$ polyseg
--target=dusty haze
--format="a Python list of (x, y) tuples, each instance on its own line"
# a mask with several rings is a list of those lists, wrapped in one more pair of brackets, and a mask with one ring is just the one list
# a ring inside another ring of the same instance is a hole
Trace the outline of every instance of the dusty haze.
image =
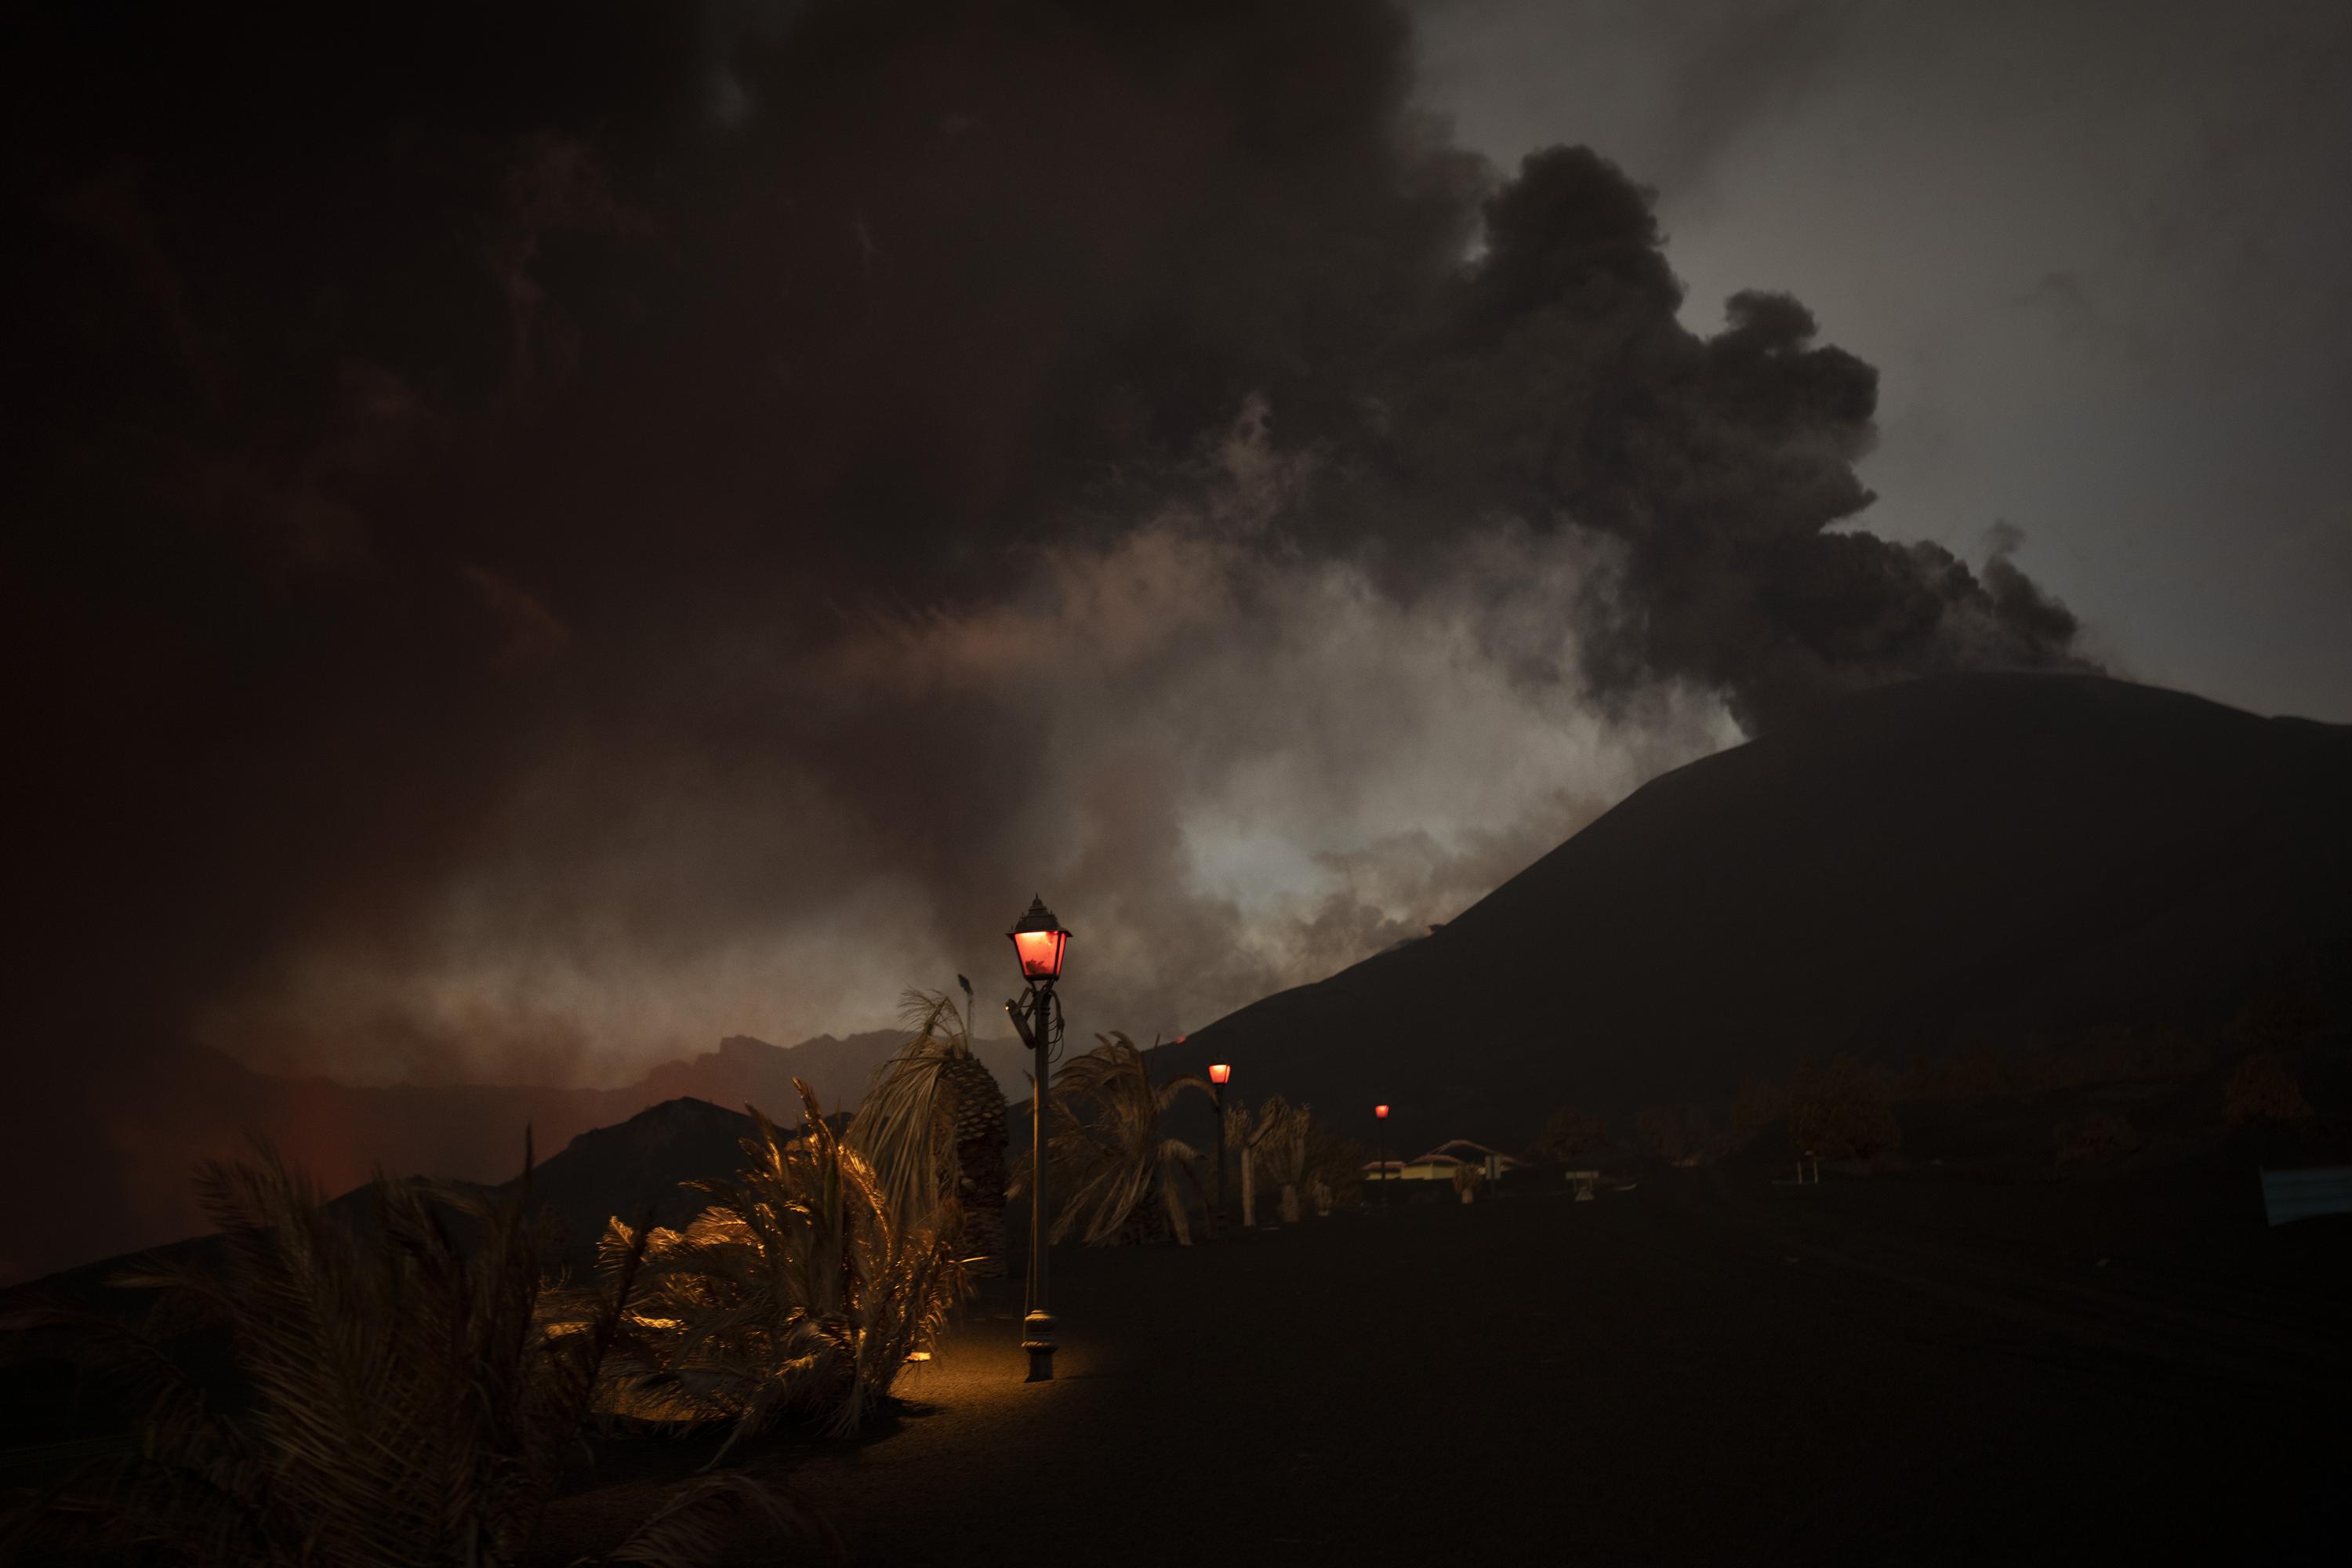
[[(176, 8), (73, 8), (26, 23), (12, 51), (10, 203), (36, 279), (8, 483), (38, 524), (12, 547), (5, 629), (26, 751), (17, 916), (33, 1004), (25, 1092), (60, 1108), (12, 1158), (89, 1169), (112, 1081), (202, 1041), (257, 1067), (349, 1079), (614, 1083), (735, 1032), (782, 1040), (882, 1025), (906, 984), (1005, 985), (1003, 927), (1038, 891), (1073, 925), (1073, 1026), (1172, 1034), (1443, 921), (1653, 775), (1843, 690), (1927, 671), (2097, 664), (2078, 618), (2022, 566), (2033, 544), (1995, 516), (1874, 532), (1880, 380), (1788, 266), (1687, 291), (1646, 181), (1698, 180), (1703, 149), (1619, 164), (1612, 148), (1465, 139), (1424, 89), (1411, 18), (1389, 5), (752, 5), (406, 7), (382, 21), (328, 12), (234, 36)], [(1726, 96), (1723, 138), (1779, 101)]]

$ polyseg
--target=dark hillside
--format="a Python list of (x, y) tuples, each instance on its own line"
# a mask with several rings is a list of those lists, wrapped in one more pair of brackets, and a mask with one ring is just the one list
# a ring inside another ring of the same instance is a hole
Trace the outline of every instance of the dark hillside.
[[(256, 1072), (219, 1052), (199, 1049), (159, 1058), (158, 1070), (119, 1081), (109, 1102), (110, 1128), (131, 1192), (146, 1194), (145, 1207), (115, 1225), (90, 1230), (76, 1256), (20, 1261), (26, 1273), (189, 1236), (204, 1225), (188, 1194), (187, 1173), (200, 1159), (236, 1159), (247, 1152), (243, 1129), (259, 1132), (331, 1191), (355, 1187), (376, 1170), (480, 1183), (502, 1182), (519, 1167), (526, 1127), (534, 1131), (540, 1150), (560, 1149), (591, 1129), (611, 1128), (649, 1107), (686, 1097), (738, 1110), (749, 1103), (792, 1122), (801, 1115), (792, 1079), (805, 1079), (829, 1110), (855, 1109), (877, 1067), (905, 1042), (904, 1031), (885, 1029), (839, 1038), (828, 1034), (783, 1048), (743, 1035), (723, 1038), (714, 1050), (657, 1065), (633, 1084), (610, 1088), (467, 1084), (351, 1086), (319, 1079), (290, 1079)], [(1023, 1055), (1011, 1040), (982, 1039), (976, 1048), (1003, 1085), (1018, 1088)]]
[[(563, 1261), (577, 1271), (593, 1262), (595, 1242), (610, 1218), (617, 1215), (635, 1226), (649, 1216), (655, 1224), (677, 1227), (688, 1223), (709, 1200), (683, 1187), (686, 1181), (731, 1179), (745, 1163), (739, 1142), (753, 1130), (748, 1115), (694, 1099), (677, 1099), (649, 1108), (620, 1124), (585, 1131), (533, 1173), (532, 1199), (556, 1222)], [(796, 1114), (782, 1123), (788, 1130), (798, 1122)], [(510, 1182), (497, 1195), (510, 1193)]]
[(2192, 697), (2090, 676), (1974, 675), (1930, 679), (1856, 694), (1759, 740), (1663, 775), (1430, 937), (1199, 1029), (1168, 1058), (1171, 1069), (1233, 1058), (1258, 1094), (1277, 1089), (1328, 1108), (1394, 1103), (1396, 1137), (1525, 1140), (1552, 1106), (1570, 1101), (1609, 1112), (1728, 1093), (1745, 1073), (1783, 1074), (1800, 1054), (1846, 1049), (1878, 1059), (2128, 1022), (2210, 1027), (2266, 987), (2295, 984), (2344, 1016), (2352, 908), (2352, 728), (2263, 719)]
[[(649, 1214), (656, 1224), (680, 1226), (704, 1207), (705, 1199), (682, 1188), (687, 1181), (731, 1178), (743, 1165), (740, 1141), (753, 1130), (750, 1116), (701, 1100), (681, 1097), (649, 1108), (621, 1122), (579, 1133), (555, 1154), (539, 1160), (531, 1177), (532, 1205), (552, 1222), (559, 1251), (550, 1261), (579, 1272), (593, 1264), (595, 1243), (609, 1217), (617, 1215), (635, 1225)], [(217, 1236), (207, 1235), (81, 1265), (35, 1281), (0, 1290), (0, 1309), (58, 1299), (87, 1304), (116, 1303), (128, 1311), (145, 1300), (142, 1293), (112, 1291), (107, 1282), (135, 1261), (148, 1259), (211, 1266), (223, 1246)], [(373, 1226), (371, 1189), (362, 1184), (331, 1200), (328, 1206), (350, 1215), (364, 1233)], [(520, 1177), (512, 1174), (502, 1184), (440, 1180), (436, 1185), (461, 1190), (492, 1204), (509, 1198)], [(522, 1146), (518, 1142), (510, 1171), (520, 1166)]]

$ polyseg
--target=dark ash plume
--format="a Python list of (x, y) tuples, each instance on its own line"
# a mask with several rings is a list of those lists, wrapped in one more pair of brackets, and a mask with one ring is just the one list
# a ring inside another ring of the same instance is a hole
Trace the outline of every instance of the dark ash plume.
[(1787, 295), (1744, 292), (1729, 300), (1725, 330), (1703, 338), (1678, 323), (1683, 291), (1668, 267), (1648, 194), (1591, 150), (1558, 148), (1535, 154), (1484, 205), (1485, 255), (1435, 288), (1431, 326), (1391, 348), (1367, 381), (1377, 389), (1378, 428), (1364, 437), (1361, 479), (1377, 515), (1404, 508), (1429, 521), (1514, 515), (1536, 526), (1589, 530), (1622, 548), (1622, 569), (1585, 608), (1585, 677), (1601, 696), (1672, 678), (1722, 691), (1751, 731), (1822, 694), (1913, 675), (1965, 668), (2077, 668), (2074, 618), (2025, 579), (1998, 549), (1981, 581), (1939, 545), (1895, 543), (1845, 526), (1873, 500), (1853, 467), (1872, 445), (1877, 374), (1848, 353), (1817, 342), (1812, 314)]
[[(1825, 692), (1937, 668), (2068, 663), (2075, 623), (1998, 554), (1980, 578), (1945, 552), (1857, 531), (1874, 377), (1785, 297), (1739, 295), (1721, 333), (1687, 331), (1647, 194), (1593, 152), (1554, 148), (1502, 180), (1413, 113), (1410, 29), (1387, 4), (515, 5), (306, 10), (256, 30), (190, 7), (58, 8), (16, 29), (8, 200), (26, 311), (6, 479), (15, 531), (2, 615), (21, 763), (15, 957), (36, 982), (19, 1041), (19, 1103), (59, 1102), (10, 1157), (64, 1171), (103, 1162), (109, 1073), (156, 1074), (196, 1032), (254, 1061), (361, 1075), (611, 1079), (729, 1032), (797, 1036), (880, 1020), (908, 981), (966, 966), (1040, 884), (1087, 935), (1102, 1027), (1194, 1022), (1452, 911), (1656, 768), (1720, 743), (1720, 703), (1753, 729)], [(1271, 878), (1274, 801), (1299, 803), (1295, 887)]]

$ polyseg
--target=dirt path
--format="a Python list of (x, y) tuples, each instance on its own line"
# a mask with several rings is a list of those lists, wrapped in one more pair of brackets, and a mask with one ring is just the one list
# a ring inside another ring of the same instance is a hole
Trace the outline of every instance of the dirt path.
[[(927, 1406), (862, 1447), (803, 1453), (795, 1476), (862, 1563), (1360, 1563), (1507, 1552), (1538, 1562), (1952, 1563), (2074, 1561), (2207, 1545), (2232, 1563), (2326, 1560), (2312, 1542), (2350, 1456), (2343, 1335), (2084, 1280), (1832, 1209), (1700, 1176), (1578, 1205), (1547, 1196), (1345, 1215), (1198, 1248), (1056, 1253), (1065, 1345), (1055, 1383), (1024, 1384), (1013, 1302), (988, 1304), (901, 1391)], [(640, 1497), (615, 1490), (572, 1505), (566, 1544), (581, 1550)]]

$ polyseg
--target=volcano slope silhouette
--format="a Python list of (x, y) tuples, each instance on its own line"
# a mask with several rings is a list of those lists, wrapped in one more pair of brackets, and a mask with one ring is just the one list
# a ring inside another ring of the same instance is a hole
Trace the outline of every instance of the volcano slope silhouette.
[(2339, 1019), (2347, 1010), (2346, 954), (2352, 952), (2352, 727), (2254, 716), (2193, 697), (2094, 676), (1979, 674), (1927, 679), (1837, 699), (1782, 730), (1664, 774), (1433, 934), (1317, 983), (1272, 995), (1195, 1032), (1155, 1064), (1162, 1073), (1229, 1059), (1257, 1096), (1276, 1090), (1324, 1110), (1391, 1103), (1391, 1148), (1458, 1134), (1518, 1147), (1563, 1103), (1607, 1113), (1728, 1095), (1744, 1076), (1781, 1077), (1801, 1055), (1843, 1051), (1891, 1063), (1980, 1043), (2010, 1047), (2108, 1025), (2210, 1028), (2266, 989), (2290, 985)]

